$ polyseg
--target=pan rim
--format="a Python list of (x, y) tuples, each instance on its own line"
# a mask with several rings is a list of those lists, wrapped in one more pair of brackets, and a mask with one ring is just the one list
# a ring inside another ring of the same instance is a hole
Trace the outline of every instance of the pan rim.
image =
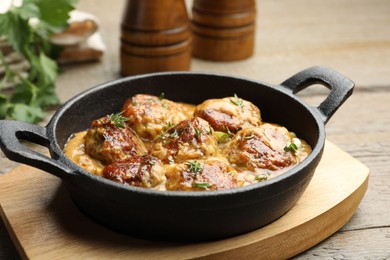
[[(51, 148), (59, 157), (59, 159), (73, 170), (73, 177), (83, 176), (88, 178), (95, 183), (103, 184), (113, 189), (125, 191), (130, 193), (134, 192), (141, 195), (150, 196), (172, 197), (181, 198), (207, 198), (224, 196), (252, 192), (267, 187), (274, 186), (286, 179), (293, 178), (300, 172), (314, 162), (317, 157), (322, 155), (322, 151), (325, 144), (325, 126), (318, 113), (318, 111), (293, 94), (289, 92), (284, 88), (275, 88), (281, 85), (273, 85), (239, 76), (228, 75), (221, 73), (195, 72), (158, 72), (154, 73), (125, 77), (113, 80), (94, 86), (74, 96), (64, 103), (56, 112), (48, 124), (47, 129), (51, 138)], [(280, 92), (299, 103), (304, 109), (308, 111), (315, 121), (318, 133), (318, 138), (316, 143), (308, 157), (301, 162), (282, 174), (262, 182), (225, 190), (193, 192), (194, 191), (163, 191), (121, 184), (90, 173), (80, 167), (71, 161), (65, 154), (57, 142), (56, 131), (58, 123), (64, 113), (81, 99), (88, 95), (101, 90), (112, 87), (116, 85), (140, 79), (152, 77), (164, 77), (166, 76), (202, 76), (223, 77), (258, 84), (262, 87), (273, 88), (275, 91)]]

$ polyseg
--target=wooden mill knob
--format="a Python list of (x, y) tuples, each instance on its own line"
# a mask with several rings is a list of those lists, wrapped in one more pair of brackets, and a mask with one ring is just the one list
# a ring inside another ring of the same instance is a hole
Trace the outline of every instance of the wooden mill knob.
[(121, 27), (121, 73), (124, 75), (132, 75), (152, 72), (186, 70), (190, 70), (192, 42), (191, 26), (184, 0), (128, 0), (124, 14)]
[(216, 1), (204, 0), (194, 0), (192, 11), (193, 17), (192, 21), (193, 35), (193, 56), (206, 60), (219, 61), (228, 61), (241, 60), (250, 57), (254, 51), (255, 32), (256, 6), (255, 0), (220, 0)]

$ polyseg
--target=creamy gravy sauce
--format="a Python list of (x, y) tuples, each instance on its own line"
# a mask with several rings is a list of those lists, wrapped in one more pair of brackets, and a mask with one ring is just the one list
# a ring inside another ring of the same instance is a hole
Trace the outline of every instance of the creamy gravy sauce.
[[(83, 131), (75, 134), (70, 138), (66, 145), (64, 149), (66, 156), (79, 166), (85, 170), (89, 172), (99, 176), (103, 176), (102, 172), (105, 165), (85, 153), (84, 140), (87, 131)], [(244, 185), (252, 184), (267, 179), (273, 178), (282, 174), (290, 169), (297, 164), (294, 164), (290, 166), (277, 171), (271, 171), (267, 169), (259, 169), (258, 168), (256, 172), (248, 171), (242, 168), (242, 172), (239, 172), (239, 179), (244, 181)], [(305, 151), (308, 155), (311, 151), (311, 148), (304, 140), (300, 139), (301, 142), (304, 149), (300, 153), (299, 150), (297, 155), (301, 162), (306, 156)], [(164, 182), (152, 189), (166, 190)], [(220, 154), (216, 154), (214, 158), (227, 162), (227, 160)], [(147, 147), (150, 147), (150, 142), (144, 141)], [(194, 106), (188, 105), (189, 109)], [(223, 143), (220, 147), (223, 148)], [(170, 165), (165, 165), (168, 167)]]
[[(87, 131), (83, 131), (75, 134), (67, 143), (65, 147), (64, 151), (67, 157), (80, 167), (89, 172), (99, 176), (103, 177), (102, 173), (105, 166), (97, 160), (85, 153), (84, 138)], [(269, 178), (277, 176), (283, 173), (289, 169), (294, 166), (290, 166), (276, 172), (272, 172), (272, 175), (269, 175), (269, 170), (265, 169), (258, 169), (258, 172), (244, 171), (240, 172), (238, 178), (243, 181), (244, 181), (245, 185), (252, 184), (258, 182), (259, 176), (263, 176)], [(227, 162), (227, 161), (221, 154), (217, 154), (213, 158), (221, 160)], [(153, 189), (165, 190), (165, 184), (164, 182)], [(145, 142), (146, 146), (150, 148), (150, 142)], [(168, 167), (170, 165), (165, 165)]]
[[(83, 131), (74, 134), (68, 141), (65, 146), (64, 151), (67, 157), (80, 167), (89, 172), (98, 176), (103, 176), (103, 170), (105, 166), (104, 164), (85, 153), (85, 146), (84, 144), (87, 131)], [(256, 169), (256, 172), (249, 171), (244, 168), (242, 169), (238, 169), (239, 174), (238, 175), (239, 180), (243, 181), (245, 185), (256, 183), (263, 180), (275, 177), (284, 173), (297, 164), (292, 164), (292, 165), (277, 171), (271, 171), (267, 169)], [(302, 146), (302, 148), (295, 153), (300, 163), (311, 152), (311, 148), (304, 140), (300, 139)], [(196, 107), (195, 105), (183, 103), (178, 103), (182, 106), (182, 110), (188, 118), (192, 118)], [(213, 156), (214, 159), (218, 159), (229, 163), (225, 157), (220, 153), (227, 144), (219, 144), (218, 153)], [(165, 181), (152, 189), (165, 190)], [(142, 139), (148, 150), (151, 146), (151, 141)], [(171, 165), (166, 165), (163, 167), (168, 167)]]

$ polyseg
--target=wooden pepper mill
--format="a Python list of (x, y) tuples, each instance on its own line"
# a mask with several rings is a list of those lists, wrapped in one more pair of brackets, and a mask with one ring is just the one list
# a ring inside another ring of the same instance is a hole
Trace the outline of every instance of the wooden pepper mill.
[(191, 24), (188, 15), (184, 0), (128, 0), (122, 21), (121, 30), (121, 46), (120, 53), (121, 71), (122, 75), (132, 75), (152, 72), (169, 71), (181, 71), (190, 69), (192, 44)]
[(245, 59), (253, 55), (254, 49), (255, 33), (256, 5), (255, 0), (220, 0), (216, 1), (208, 0), (194, 0), (192, 9), (193, 47), (193, 56), (206, 60), (219, 61), (232, 61)]

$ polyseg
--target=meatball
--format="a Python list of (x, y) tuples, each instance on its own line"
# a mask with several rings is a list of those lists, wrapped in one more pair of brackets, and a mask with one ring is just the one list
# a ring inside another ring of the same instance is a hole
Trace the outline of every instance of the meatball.
[(194, 115), (202, 118), (209, 122), (215, 131), (228, 132), (235, 133), (240, 130), (244, 128), (251, 127), (255, 127), (261, 125), (261, 117), (260, 110), (254, 105), (250, 102), (242, 99), (236, 95), (233, 97), (228, 97), (221, 99), (210, 99), (205, 101), (201, 104), (197, 106)]
[(172, 101), (160, 97), (144, 94), (138, 94), (128, 99), (123, 106), (122, 111), (124, 111), (124, 115), (130, 119), (127, 122), (131, 128), (135, 130), (140, 137), (145, 139), (152, 140), (162, 132), (164, 128), (170, 125), (179, 123), (179, 122), (188, 118), (186, 111), (181, 105)]
[(213, 131), (208, 122), (200, 118), (194, 118), (185, 120), (161, 133), (154, 141), (151, 147), (151, 153), (149, 153), (163, 161), (163, 163), (170, 163), (174, 162), (179, 163), (183, 162), (187, 160), (204, 158), (215, 155), (217, 150), (217, 142), (213, 134)]
[(294, 150), (289, 148), (295, 139), (286, 128), (273, 124), (265, 123), (259, 127), (253, 128), (247, 128), (239, 131), (227, 146), (223, 152), (230, 163), (244, 170), (255, 171), (258, 169), (265, 169), (273, 171), (279, 170), (290, 166), (299, 162), (299, 158)]
[(181, 164), (177, 164), (169, 166), (166, 171), (167, 180), (165, 185), (167, 190), (178, 191), (194, 191), (217, 190), (223, 190), (242, 186), (244, 182), (238, 179), (237, 172), (226, 162), (216, 159), (198, 160), (187, 161)]
[(107, 166), (103, 170), (103, 174), (105, 178), (124, 184), (129, 184), (129, 185), (147, 188), (152, 188), (157, 186), (166, 180), (165, 176), (161, 162), (157, 158), (147, 155), (142, 156), (133, 156), (123, 160), (115, 162)]
[(124, 122), (127, 119), (119, 114), (111, 115), (92, 121), (92, 127), (87, 132), (85, 138), (85, 153), (100, 161), (106, 165), (118, 160), (122, 160), (132, 155), (143, 155), (147, 153), (147, 150), (144, 144), (139, 138)]

